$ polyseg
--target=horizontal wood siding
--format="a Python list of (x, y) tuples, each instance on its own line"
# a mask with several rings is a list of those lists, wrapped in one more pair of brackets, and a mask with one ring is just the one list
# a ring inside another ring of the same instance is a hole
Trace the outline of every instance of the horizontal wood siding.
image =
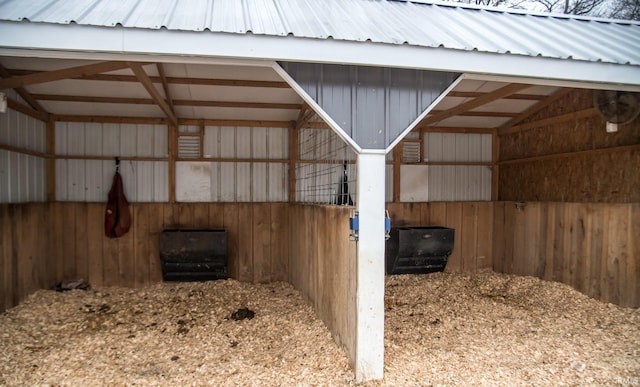
[(449, 227), (455, 229), (454, 247), (447, 264), (445, 271), (450, 272), (471, 272), (492, 267), (493, 231), (493, 202), (430, 202), (428, 203), (387, 203), (386, 207), (390, 214), (392, 227), (401, 226), (431, 225)]
[(251, 282), (287, 281), (289, 246), (289, 205), (285, 203), (217, 204), (203, 203), (194, 204), (134, 203), (130, 205), (133, 222), (130, 232), (117, 240), (104, 237), (104, 203), (75, 203), (59, 202), (54, 203), (0, 204), (0, 311), (13, 306), (34, 290), (51, 287), (65, 279), (83, 278), (94, 286), (109, 286), (142, 287), (162, 280), (159, 252), (158, 235), (165, 229), (225, 228), (228, 233), (228, 265), (230, 278)]
[(593, 298), (627, 307), (640, 307), (640, 203), (629, 204), (530, 202), (499, 202), (495, 204), (494, 243), (494, 271), (537, 277), (547, 280), (565, 283)]
[(332, 333), (335, 341), (346, 349), (350, 359), (355, 359), (355, 328), (356, 244), (349, 239), (349, 219), (351, 211), (350, 207), (315, 205), (291, 205), (289, 282), (303, 293), (304, 297), (312, 304), (316, 312)]

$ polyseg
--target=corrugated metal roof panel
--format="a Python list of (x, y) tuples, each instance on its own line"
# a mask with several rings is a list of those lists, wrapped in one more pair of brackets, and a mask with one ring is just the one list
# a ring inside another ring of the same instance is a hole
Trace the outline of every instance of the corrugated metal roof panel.
[(512, 11), (452, 5), (415, 3), (408, 1), (376, 0), (197, 0), (188, 1), (166, 0), (9, 0), (0, 4), (0, 20), (64, 24), (74, 23), (84, 25), (113, 27), (119, 25), (130, 28), (217, 32), (356, 41), (367, 41), (399, 45), (406, 44), (425, 47), (441, 47), (458, 50), (498, 53), (640, 65), (640, 23), (548, 14), (528, 14)]

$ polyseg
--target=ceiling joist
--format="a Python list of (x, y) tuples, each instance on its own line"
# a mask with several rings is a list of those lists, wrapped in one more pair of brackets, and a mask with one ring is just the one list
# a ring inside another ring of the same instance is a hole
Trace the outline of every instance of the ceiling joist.
[[(301, 108), (303, 104), (283, 103), (242, 102), (238, 101), (216, 101), (194, 100), (183, 100), (180, 99), (171, 101), (172, 112), (174, 106), (211, 107), (238, 108), (269, 109), (280, 109), (297, 110)], [(45, 101), (74, 102), (85, 103), (104, 103), (121, 104), (152, 105), (157, 103), (154, 99), (127, 97), (111, 97), (89, 96), (62, 95), (40, 94), (34, 94), (32, 95), (36, 100)]]
[(560, 89), (540, 102), (534, 105), (503, 125), (498, 129), (499, 134), (505, 133), (509, 128), (514, 126), (518, 124), (527, 118), (540, 111), (555, 102), (569, 93), (574, 89), (568, 88)]
[(105, 72), (123, 69), (130, 66), (125, 62), (111, 61), (109, 62), (103, 62), (75, 67), (43, 72), (39, 72), (26, 75), (16, 76), (0, 80), (0, 89), (10, 89), (23, 87), (31, 85), (78, 77), (83, 76), (97, 74)]
[[(220, 79), (202, 78), (180, 77), (173, 77), (167, 76), (165, 81), (169, 84), (212, 86), (245, 87), (268, 88), (278, 88), (287, 89), (291, 87), (286, 82), (280, 81), (241, 80), (235, 79)], [(92, 74), (73, 77), (70, 79), (99, 81), (122, 82), (139, 82), (135, 76), (123, 74)], [(42, 73), (37, 71), (13, 69), (7, 69), (12, 76), (21, 76)], [(162, 76), (148, 76), (155, 83), (162, 83)]]
[(165, 100), (156, 88), (151, 80), (148, 76), (144, 69), (142, 64), (133, 62), (129, 62), (129, 66), (139, 80), (150, 95), (154, 101), (161, 109), (165, 114), (170, 123), (177, 126), (177, 118), (174, 111)]
[(514, 83), (508, 85), (489, 93), (483, 94), (483, 95), (461, 104), (450, 109), (439, 112), (440, 113), (430, 114), (422, 121), (421, 125), (429, 125), (460, 114), (464, 113), (481, 106), (514, 94), (524, 89), (531, 87), (531, 85)]
[(176, 111), (175, 110), (173, 102), (170, 91), (169, 90), (168, 83), (165, 74), (163, 65), (160, 63), (156, 63), (156, 67), (161, 81), (166, 98), (167, 102), (169, 105), (172, 111)]
[[(48, 113), (38, 102), (27, 90), (22, 87), (18, 87), (14, 90), (29, 104), (31, 108), (38, 112), (40, 116), (44, 118), (45, 120), (48, 119)], [(0, 76), (3, 78), (10, 78), (11, 74), (0, 64)]]

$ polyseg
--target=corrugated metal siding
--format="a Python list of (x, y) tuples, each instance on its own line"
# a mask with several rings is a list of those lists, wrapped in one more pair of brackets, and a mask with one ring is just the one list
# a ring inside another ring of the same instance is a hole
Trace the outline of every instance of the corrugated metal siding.
[[(202, 162), (181, 162), (177, 163), (176, 197), (178, 201), (201, 202), (280, 202), (288, 200), (288, 162), (246, 162), (238, 160), (285, 160), (289, 158), (288, 128), (244, 127), (206, 126), (204, 131), (203, 154), (205, 158), (228, 159), (230, 161)], [(196, 132), (186, 128), (182, 132)]]
[(360, 66), (302, 63), (280, 63), (285, 70), (325, 112), (334, 121), (363, 149), (386, 149), (405, 130), (458, 78), (459, 74), (453, 73), (416, 70), (383, 68)]
[[(46, 159), (39, 157), (0, 149), (0, 203), (13, 202), (34, 202), (46, 200)], [(7, 109), (6, 113), (0, 115), (0, 144), (3, 144), (40, 152), (46, 152), (46, 126), (43, 122), (12, 109)], [(9, 96), (16, 99), (11, 90)]]
[[(466, 166), (428, 166), (428, 195), (429, 201), (491, 200), (491, 190), (492, 172), (489, 166)], [(492, 134), (433, 133), (424, 133), (425, 161), (440, 162), (492, 162)]]
[[(113, 161), (95, 160), (58, 159), (56, 163), (56, 199), (60, 201), (99, 202), (105, 202), (110, 188), (115, 170), (115, 165)], [(168, 163), (161, 161), (121, 161), (120, 171), (123, 181), (125, 194), (130, 202), (168, 202)]]
[(457, 50), (544, 57), (638, 65), (640, 61), (640, 23), (548, 14), (524, 14), (516, 11), (470, 7), (453, 4), (430, 4), (386, 0), (201, 0), (187, 1), (165, 0), (94, 0), (8, 0), (0, 4), (0, 20), (69, 24), (113, 27), (121, 25), (127, 28), (158, 29), (217, 32), (310, 38), (411, 45), (425, 47), (440, 47)]
[(443, 133), (425, 133), (424, 136), (425, 161), (440, 162), (454, 161), (461, 162), (492, 162), (492, 135), (488, 134)]
[(167, 136), (167, 127), (163, 125), (108, 124), (94, 123), (76, 123), (56, 122), (56, 155), (63, 155), (139, 157), (167, 157), (168, 153)]
[(428, 197), (429, 201), (476, 201), (491, 200), (491, 168), (487, 166), (428, 166)]
[[(168, 153), (166, 126), (160, 125), (109, 124), (91, 123), (76, 123), (56, 122), (56, 155), (63, 156), (155, 157), (159, 158), (166, 157)], [(106, 200), (115, 170), (115, 161), (71, 159), (63, 159), (56, 160), (56, 199), (62, 201), (75, 201), (102, 202)], [(168, 161), (121, 161), (120, 172), (122, 176), (128, 200), (132, 202), (164, 202), (168, 200)]]
[(191, 162), (183, 161), (176, 164), (176, 200), (184, 202), (283, 202), (288, 200), (288, 164), (283, 163), (215, 162)]

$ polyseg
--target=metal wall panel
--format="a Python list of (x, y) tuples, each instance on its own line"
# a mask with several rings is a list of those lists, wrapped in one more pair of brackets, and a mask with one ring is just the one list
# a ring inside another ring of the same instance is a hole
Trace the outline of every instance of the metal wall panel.
[[(60, 201), (99, 202), (106, 202), (115, 170), (114, 161), (92, 160), (58, 159), (56, 163), (56, 199)], [(166, 202), (168, 198), (168, 163), (163, 161), (122, 161), (119, 170), (123, 180), (125, 194), (130, 202)]]
[(424, 133), (425, 161), (442, 162), (452, 161), (487, 162), (492, 162), (492, 134), (444, 133)]
[(138, 157), (166, 157), (168, 153), (167, 127), (162, 125), (82, 123), (67, 122), (56, 122), (56, 154), (63, 155)]
[[(46, 159), (39, 157), (0, 149), (0, 203), (13, 202), (33, 202), (46, 200)], [(7, 109), (6, 113), (0, 114), (0, 144), (3, 144), (40, 152), (46, 152), (46, 124), (41, 121), (11, 109)], [(12, 90), (7, 92), (10, 97), (17, 98), (11, 94)]]
[(344, 65), (301, 63), (280, 63), (284, 69), (322, 110), (362, 149), (386, 149), (394, 141), (458, 78), (459, 74), (455, 73), (405, 69)]
[(491, 200), (491, 169), (487, 166), (428, 166), (428, 201), (478, 201)]
[(283, 202), (288, 200), (288, 164), (282, 163), (268, 163), (262, 162), (258, 163), (240, 162), (203, 162), (199, 161), (189, 162), (177, 162), (176, 173), (176, 197), (178, 201), (191, 202)]

